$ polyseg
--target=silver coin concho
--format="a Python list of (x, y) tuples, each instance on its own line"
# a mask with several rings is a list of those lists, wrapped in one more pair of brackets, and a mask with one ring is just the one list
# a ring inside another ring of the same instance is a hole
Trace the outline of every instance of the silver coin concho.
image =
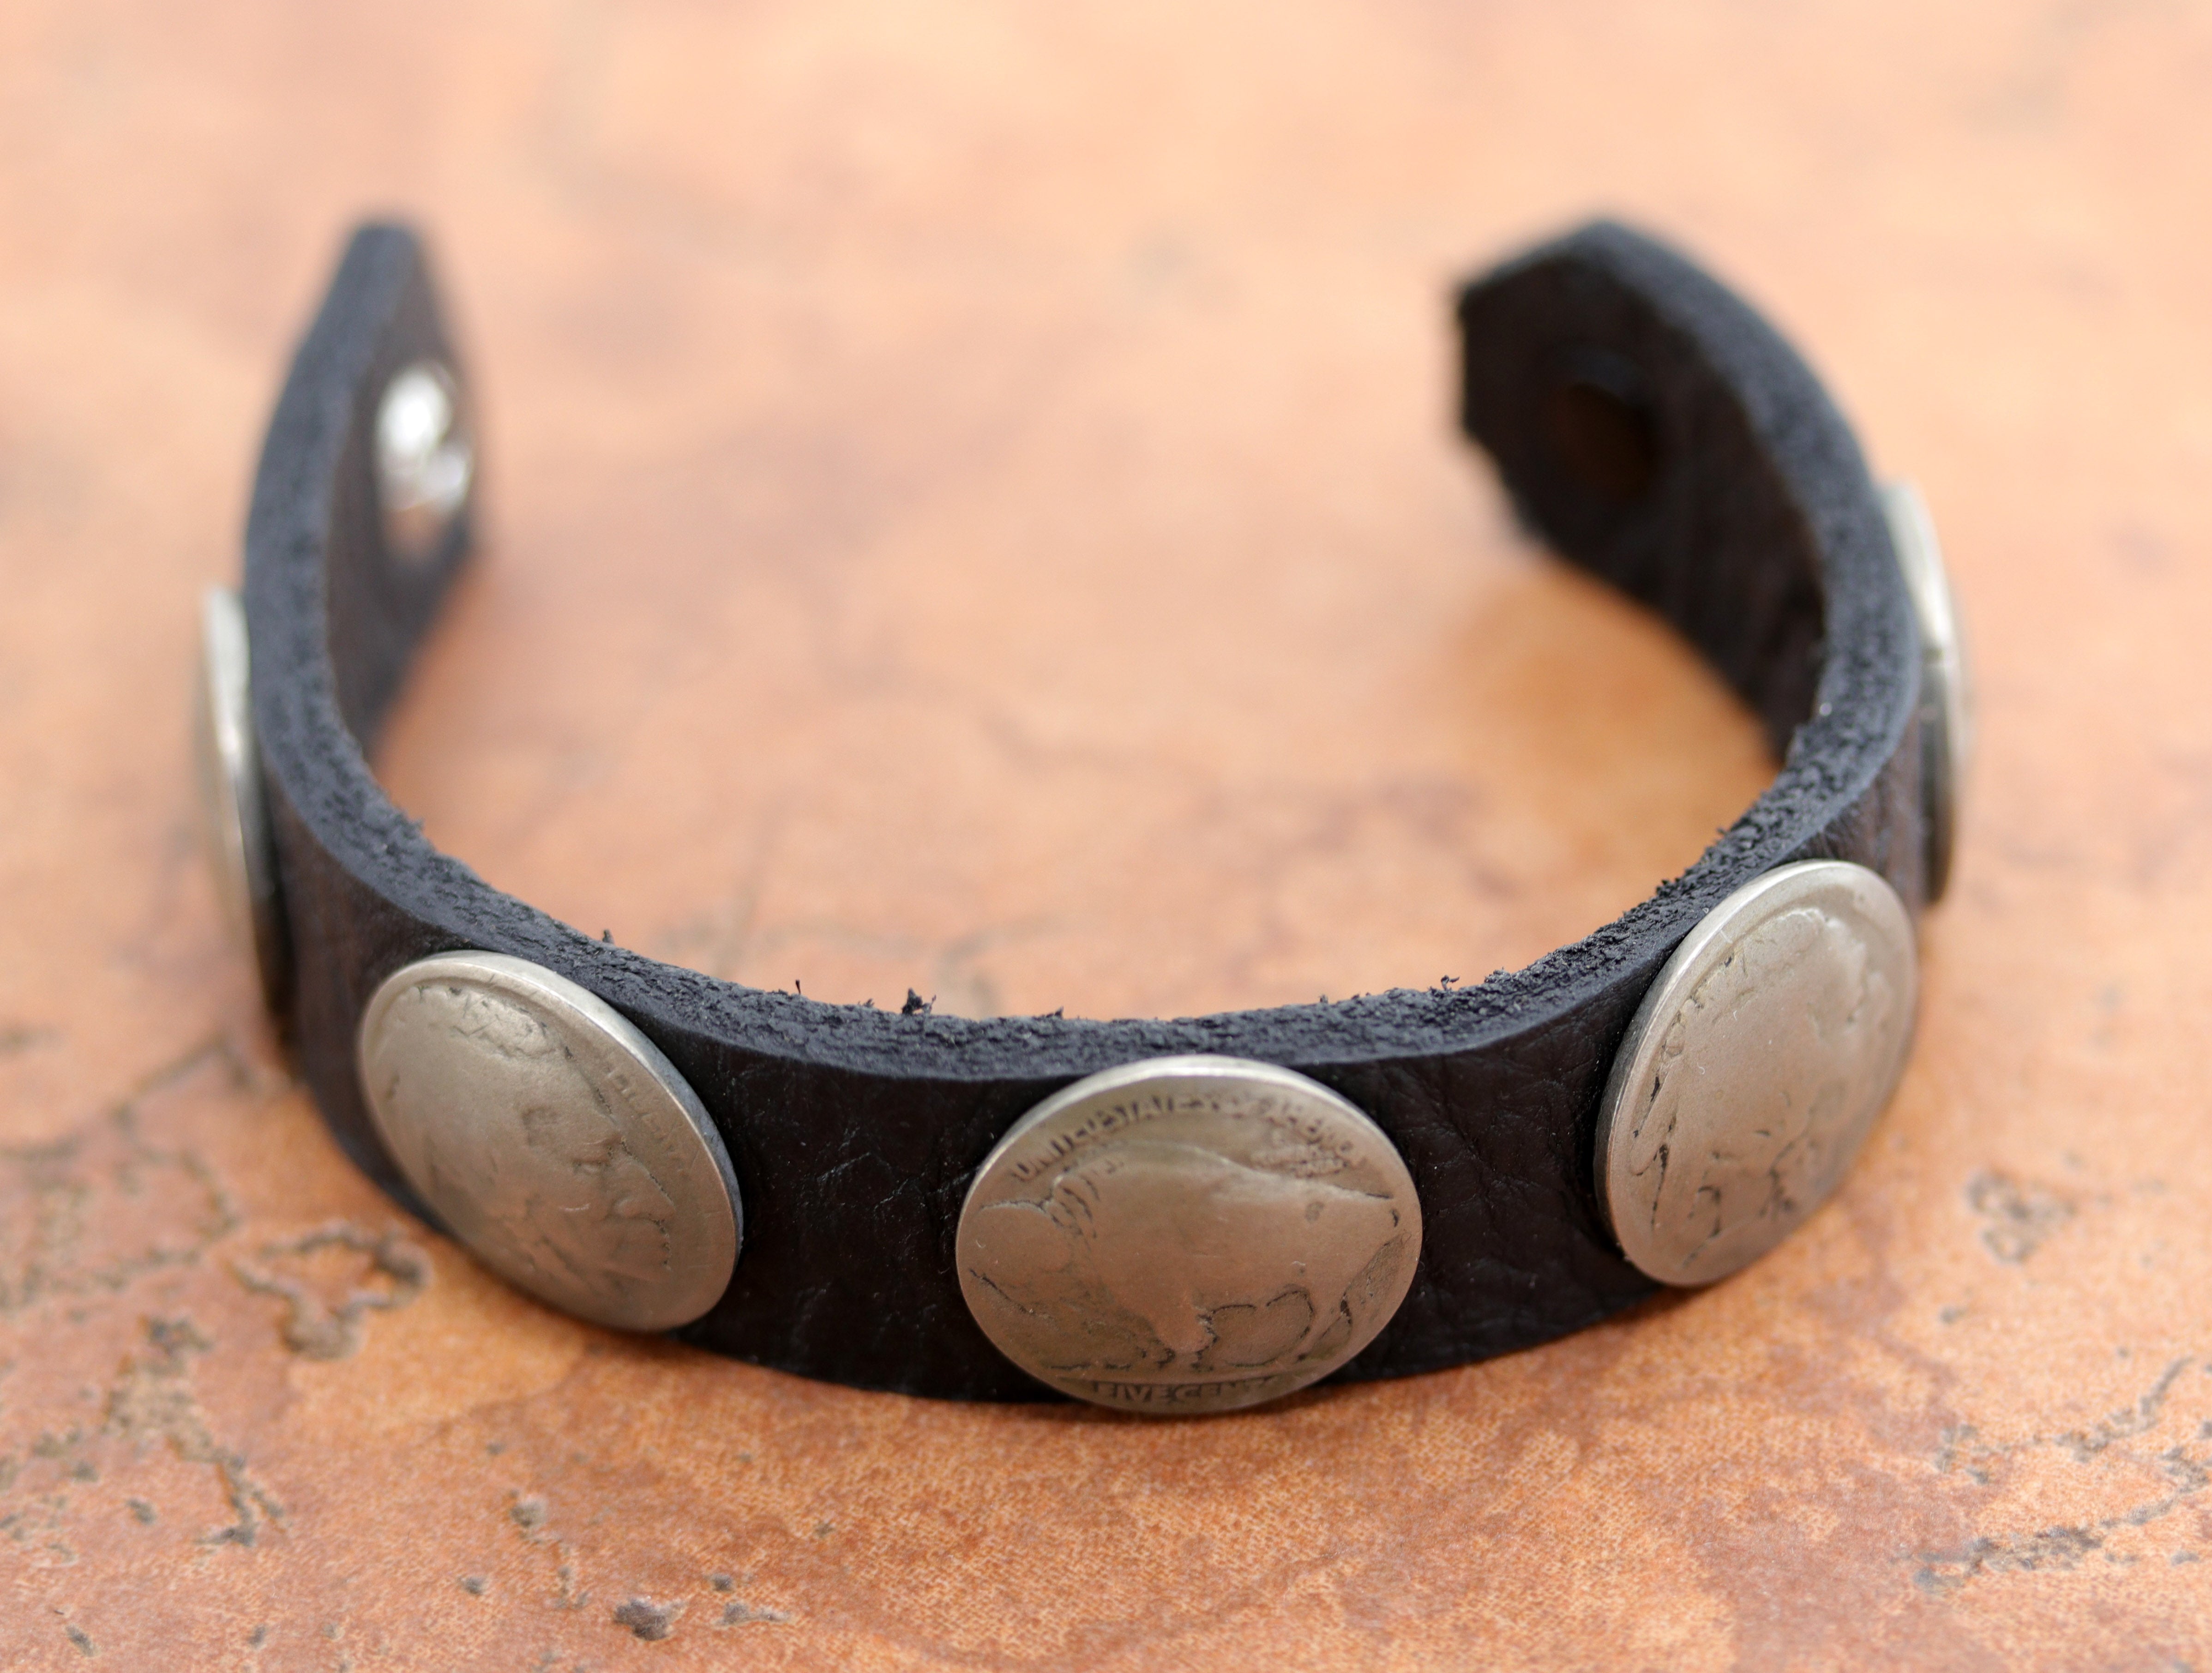
[(273, 1007), (280, 1003), (289, 972), (289, 942), (281, 903), (274, 843), (266, 808), (251, 709), (249, 639), (239, 595), (226, 588), (210, 588), (202, 597), (200, 657), (194, 691), (193, 737), (204, 845), (223, 915), (238, 945), (254, 958), (264, 1000)]
[(1927, 843), (1925, 898), (1932, 904), (1943, 897), (1951, 873), (1962, 785), (1969, 767), (1974, 738), (1972, 684), (1954, 597), (1931, 515), (1915, 484), (1899, 480), (1883, 487), (1882, 500), (1893, 544), (1914, 609), (1923, 648), (1920, 715)]
[(419, 563), (436, 556), (453, 520), (469, 496), (475, 473), (475, 443), (457, 381), (446, 366), (426, 359), (406, 366), (389, 380), (379, 404), (374, 440), (378, 490), (386, 543), (403, 560)]
[(1724, 1278), (1769, 1250), (1832, 1195), (1897, 1085), (1911, 1046), (1917, 1001), (1918, 969), (1913, 925), (1894, 888), (1872, 870), (1844, 861), (1815, 861), (1780, 867), (1733, 893), (1701, 921), (1651, 983), (1614, 1061), (1602, 1104), (1595, 1149), (1602, 1203), (1622, 1252), (1644, 1274), (1668, 1286), (1698, 1286)]
[(1112, 1408), (1158, 1415), (1226, 1411), (1277, 1398), (1334, 1371), (1365, 1347), (1396, 1311), (1411, 1283), (1420, 1244), (1421, 1217), (1410, 1173), (1387, 1135), (1358, 1108), (1309, 1078), (1270, 1064), (1216, 1056), (1150, 1059), (1078, 1080), (1030, 1111), (987, 1157), (966, 1197), (956, 1239), (959, 1278), (969, 1310), (994, 1344), (1022, 1369), (1063, 1392)]
[(585, 989), (525, 959), (483, 952), (440, 953), (406, 966), (382, 983), (363, 1013), (357, 1042), (360, 1079), (377, 1129), (401, 1171), (474, 1256), (515, 1286), (581, 1319), (636, 1331), (665, 1330), (700, 1317), (724, 1293), (738, 1256), (743, 1228), (737, 1183), (722, 1141), (695, 1093), (662, 1053), (627, 1019)]

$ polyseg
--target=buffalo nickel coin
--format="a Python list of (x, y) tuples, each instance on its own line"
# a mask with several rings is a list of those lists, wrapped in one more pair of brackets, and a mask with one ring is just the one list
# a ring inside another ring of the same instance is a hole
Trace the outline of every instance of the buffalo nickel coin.
[(1188, 1056), (1148, 1060), (1091, 1076), (1067, 1087), (1026, 1114), (986, 1159), (966, 1198), (956, 1239), (960, 1282), (970, 1311), (992, 1341), (1016, 1364), (1063, 1393), (1151, 1415), (1218, 1412), (1271, 1400), (1324, 1377), (1358, 1354), (1392, 1317), (1413, 1281), (1422, 1222), (1410, 1172), (1385, 1134), (1356, 1106), (1310, 1079), (1272, 1064)]
[(1814, 861), (1778, 867), (1729, 896), (1699, 923), (1653, 981), (1616, 1056), (1603, 1100), (1595, 1147), (1604, 1209), (1624, 1254), (1644, 1274), (1668, 1285), (1698, 1286), (1725, 1277), (1769, 1250), (1832, 1194), (1899, 1081), (1912, 1037), (1919, 981), (1913, 925), (1895, 890), (1874, 871), (1846, 861)]
[(695, 1093), (662, 1053), (613, 1007), (575, 983), (520, 958), (477, 952), (438, 954), (406, 966), (381, 984), (363, 1013), (357, 1042), (360, 1077), (377, 1129), (405, 1177), (477, 1259), (516, 1286), (566, 1311), (594, 1323), (640, 1331), (668, 1329), (700, 1317), (724, 1293), (738, 1256), (742, 1226), (736, 1181), (721, 1139)]
[(1926, 898), (1931, 904), (1943, 897), (1952, 870), (1962, 783), (1970, 765), (1973, 743), (1973, 705), (1971, 678), (1955, 600), (1932, 517), (1916, 486), (1900, 480), (1886, 485), (1881, 495), (1893, 545), (1913, 606), (1923, 648), (1920, 714), (1924, 809), (1927, 824)]
[(249, 642), (243, 605), (235, 591), (210, 587), (202, 598), (201, 656), (194, 692), (193, 741), (204, 844), (222, 912), (238, 945), (254, 957), (264, 998), (273, 1010), (281, 1007), (289, 974), (289, 944), (280, 894), (276, 850), (266, 806), (252, 711)]

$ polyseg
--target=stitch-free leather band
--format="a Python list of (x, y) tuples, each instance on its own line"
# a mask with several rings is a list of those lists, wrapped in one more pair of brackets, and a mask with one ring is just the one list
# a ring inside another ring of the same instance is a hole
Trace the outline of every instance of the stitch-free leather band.
[(744, 1247), (720, 1299), (678, 1334), (698, 1346), (817, 1378), (951, 1398), (1034, 1399), (1040, 1388), (992, 1346), (962, 1299), (955, 1234), (977, 1167), (1025, 1111), (1077, 1079), (1151, 1056), (1204, 1053), (1293, 1068), (1364, 1110), (1402, 1155), (1419, 1200), (1421, 1251), (1402, 1305), (1340, 1378), (1401, 1376), (1508, 1352), (1591, 1323), (1652, 1289), (1608, 1232), (1592, 1170), (1596, 1125), (1616, 1048), (1668, 955), (1725, 897), (1786, 862), (1830, 856), (1871, 867), (1917, 916), (1927, 894), (1918, 630), (1878, 498), (1850, 429), (1803, 362), (1750, 308), (1677, 254), (1620, 226), (1598, 223), (1530, 252), (1470, 284), (1460, 297), (1465, 431), (1491, 453), (1521, 514), (1553, 549), (1665, 614), (1760, 715), (1785, 761), (1773, 785), (1685, 874), (1587, 939), (1472, 989), (1398, 990), (1337, 1002), (1154, 1022), (908, 1015), (742, 988), (595, 940), (498, 891), (430, 846), (375, 783), (363, 756), (471, 542), (465, 508), (427, 553), (395, 551), (380, 508), (374, 453), (379, 398), (397, 373), (425, 361), (458, 370), (416, 237), (395, 225), (359, 230), (292, 365), (261, 458), (248, 528), (244, 597), (252, 658), (251, 703), (289, 953), (277, 1008), (307, 1080), (337, 1141), (387, 1192), (427, 1214), (378, 1134), (356, 1071), (356, 1029), (380, 983), (425, 955), (469, 948), (529, 960), (612, 1006), (681, 1074), (719, 1134), (744, 1200)]

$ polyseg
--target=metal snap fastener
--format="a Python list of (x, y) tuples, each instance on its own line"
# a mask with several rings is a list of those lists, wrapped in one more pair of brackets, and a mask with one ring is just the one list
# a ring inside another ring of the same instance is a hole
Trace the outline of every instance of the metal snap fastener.
[(1960, 794), (1972, 751), (1973, 715), (1972, 684), (1954, 594), (1931, 515), (1916, 486), (1907, 480), (1887, 484), (1881, 493), (1893, 541), (1915, 611), (1923, 648), (1922, 690), (1920, 708), (1924, 812), (1927, 825), (1926, 900), (1932, 904), (1945, 894), (1952, 867)]
[(378, 1130), (404, 1175), (475, 1257), (516, 1286), (585, 1320), (634, 1330), (665, 1330), (700, 1317), (724, 1293), (742, 1240), (738, 1185), (721, 1139), (695, 1093), (664, 1055), (633, 1025), (588, 990), (527, 960), (465, 951), (433, 956), (404, 967), (380, 985), (362, 1014), (357, 1043), (360, 1080)]
[(1814, 861), (1778, 867), (1728, 897), (1692, 930), (1649, 989), (1613, 1062), (1596, 1135), (1596, 1165), (1604, 1210), (1625, 1255), (1644, 1274), (1668, 1285), (1699, 1286), (1729, 1275), (1771, 1249), (1833, 1192), (1899, 1080), (1911, 1040), (1919, 983), (1913, 925), (1894, 888), (1871, 869), (1845, 861)]
[(404, 561), (420, 563), (436, 556), (453, 520), (469, 496), (475, 465), (474, 443), (456, 380), (446, 367), (428, 359), (409, 365), (391, 379), (380, 402), (375, 428), (375, 460), (382, 524), (387, 547)]
[(265, 1002), (274, 1010), (281, 1007), (289, 975), (289, 941), (282, 908), (273, 836), (268, 818), (251, 708), (249, 640), (240, 596), (228, 589), (210, 588), (202, 596), (201, 655), (194, 693), (194, 745), (204, 844), (223, 914), (239, 946), (254, 957)]
[(1364, 1348), (1395, 1313), (1412, 1283), (1422, 1223), (1410, 1173), (1387, 1135), (1358, 1107), (1307, 1077), (1270, 1064), (1215, 1056), (1150, 1059), (1079, 1080), (1028, 1112), (988, 1156), (965, 1199), (956, 1241), (962, 1293), (985, 1334), (1017, 1365), (1060, 1391), (1108, 1406), (1157, 1415), (1224, 1411), (1275, 1398), (1328, 1375)]

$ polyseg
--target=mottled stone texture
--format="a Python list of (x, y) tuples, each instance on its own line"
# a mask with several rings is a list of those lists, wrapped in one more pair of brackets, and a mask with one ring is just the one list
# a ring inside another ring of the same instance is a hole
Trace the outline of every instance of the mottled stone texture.
[[(2212, 1006), (2212, 731), (2201, 665), (2212, 614), (2212, 21), (2191, 8), (1286, 5), (21, 4), (0, 22), (0, 1661), (11, 1667), (1758, 1667), (2160, 1668), (2212, 1659), (2212, 1210), (2199, 1041)], [(1450, 432), (1449, 282), (1492, 253), (1600, 208), (1670, 233), (1765, 307), (1826, 372), (1881, 466), (1918, 477), (1946, 533), (1984, 683), (1983, 747), (1951, 900), (1929, 919), (1922, 1046), (1843, 1196), (1778, 1256), (1726, 1285), (1505, 1360), (1189, 1426), (851, 1393), (564, 1323), (488, 1280), (351, 1171), (287, 1074), (192, 853), (185, 703), (198, 587), (234, 575), (249, 468), (276, 380), (344, 225), (383, 208), (428, 223), (485, 403), (489, 544), (388, 730), (380, 770), (441, 845), (588, 932), (757, 984), (950, 1010), (1168, 1014), (1480, 976), (1586, 932), (1689, 861), (1770, 773), (1759, 722), (1638, 609), (1534, 554)]]

